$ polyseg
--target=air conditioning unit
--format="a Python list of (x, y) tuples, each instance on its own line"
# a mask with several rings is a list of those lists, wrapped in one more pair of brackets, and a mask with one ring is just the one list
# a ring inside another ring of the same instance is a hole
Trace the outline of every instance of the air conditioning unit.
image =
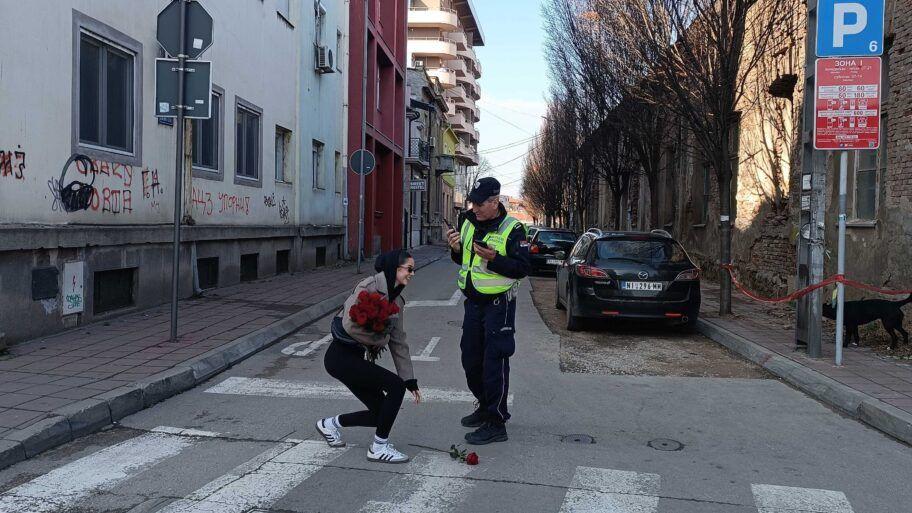
[(315, 49), (315, 67), (316, 71), (323, 74), (328, 73), (333, 73), (335, 70), (334, 55), (332, 50), (326, 46), (317, 46)]

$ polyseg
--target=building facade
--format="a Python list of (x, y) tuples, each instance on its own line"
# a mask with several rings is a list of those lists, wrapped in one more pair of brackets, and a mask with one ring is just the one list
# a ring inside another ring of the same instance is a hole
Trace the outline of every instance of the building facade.
[(484, 45), (484, 37), (472, 0), (411, 0), (409, 11), (408, 51), (412, 67), (424, 68), (430, 76), (436, 78), (445, 92), (444, 96), (448, 105), (447, 120), (458, 137), (456, 155), (460, 166), (475, 166), (479, 165), (478, 144), (480, 135), (474, 124), (481, 120), (481, 112), (476, 102), (481, 98), (481, 90), (478, 81), (482, 75), (481, 65), (473, 48)]
[[(376, 159), (376, 168), (365, 180), (363, 202), (364, 257), (403, 246), (406, 241), (404, 200), (405, 178), (404, 168), (405, 104), (407, 15), (407, 0), (351, 0), (350, 4), (348, 78), (348, 147), (352, 152), (362, 148), (372, 152)], [(349, 251), (353, 259), (357, 254), (359, 245), (360, 199), (360, 178), (351, 174), (348, 183), (348, 213)], [(367, 68), (365, 81), (364, 74), (365, 61)]]
[[(17, 13), (17, 22), (0, 31), (0, 67), (3, 71), (3, 93), (0, 97), (0, 325), (0, 333), (6, 342), (15, 342), (170, 301), (175, 183), (175, 120), (155, 117), (155, 60), (165, 55), (156, 40), (156, 17), (164, 3), (85, 0), (25, 3), (0, 0), (2, 11)], [(348, 34), (344, 0), (323, 0), (314, 7), (310, 0), (202, 1), (214, 21), (214, 43), (200, 58), (212, 62), (212, 118), (187, 121), (182, 170), (182, 230), (180, 295), (185, 298), (201, 290), (332, 263), (338, 258), (343, 236), (344, 173), (337, 171), (347, 152), (343, 135), (344, 70), (315, 70), (315, 42), (343, 54)]]
[[(752, 289), (768, 295), (782, 294), (796, 287), (798, 238), (808, 230), (800, 225), (803, 168), (807, 157), (825, 168), (826, 216), (824, 220), (825, 276), (836, 274), (839, 158), (837, 152), (815, 152), (802, 140), (805, 99), (814, 94), (806, 90), (805, 57), (807, 6), (795, 0), (791, 27), (750, 76), (737, 129), (738, 159), (735, 164), (732, 256), (740, 278)], [(912, 249), (912, 122), (907, 112), (912, 102), (912, 91), (906, 85), (912, 81), (912, 58), (906, 50), (912, 38), (912, 4), (890, 0), (886, 1), (886, 42), (883, 58), (883, 95), (880, 151), (850, 151), (847, 200), (846, 274), (852, 279), (887, 288), (902, 289), (912, 286), (906, 256)], [(687, 130), (669, 130), (662, 158), (663, 168), (659, 181), (659, 219), (650, 219), (649, 185), (642, 175), (634, 178), (622, 204), (621, 228), (633, 229), (663, 228), (672, 232), (712, 277), (719, 269), (719, 193), (715, 175), (694, 151)], [(613, 227), (611, 194), (604, 194), (599, 219)], [(850, 300), (863, 294), (847, 288)]]
[(452, 130), (447, 120), (447, 106), (438, 80), (429, 76), (425, 69), (409, 68), (407, 89), (409, 101), (406, 117), (406, 129), (408, 144), (406, 159), (409, 181), (408, 200), (408, 248), (440, 241), (444, 233), (442, 217), (454, 224), (454, 214), (452, 206), (452, 185), (445, 179), (455, 171), (455, 147), (445, 148), (444, 133)]

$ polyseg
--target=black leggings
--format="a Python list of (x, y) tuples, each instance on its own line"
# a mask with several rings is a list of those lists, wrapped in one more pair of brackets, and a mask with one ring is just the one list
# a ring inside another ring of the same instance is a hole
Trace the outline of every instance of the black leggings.
[(330, 344), (323, 361), (329, 374), (343, 383), (362, 402), (367, 406), (368, 410), (339, 415), (339, 424), (345, 427), (355, 426), (376, 427), (376, 435), (381, 438), (388, 438), (403, 400), (406, 389), (404, 382), (399, 376), (380, 366), (364, 360), (365, 349), (360, 346), (354, 346), (335, 341)]

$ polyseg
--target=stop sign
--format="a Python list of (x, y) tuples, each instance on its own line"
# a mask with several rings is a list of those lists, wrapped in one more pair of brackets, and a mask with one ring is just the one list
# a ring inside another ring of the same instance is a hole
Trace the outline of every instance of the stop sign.
[[(198, 1), (185, 2), (181, 0), (174, 0), (159, 13), (157, 21), (157, 40), (167, 54), (175, 58), (183, 52), (190, 59), (196, 59), (212, 45), (213, 21), (211, 16)], [(187, 8), (185, 48), (181, 52), (180, 43), (180, 19), (181, 9), (185, 4)]]

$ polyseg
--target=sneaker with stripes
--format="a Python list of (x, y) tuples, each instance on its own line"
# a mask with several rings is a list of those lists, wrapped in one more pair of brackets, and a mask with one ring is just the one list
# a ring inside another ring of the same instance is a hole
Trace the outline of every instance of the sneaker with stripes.
[(373, 443), (369, 449), (367, 455), (367, 460), (374, 462), (398, 464), (409, 462), (409, 457), (395, 449), (391, 443), (381, 444)]
[(347, 444), (342, 440), (341, 433), (338, 428), (334, 424), (332, 418), (327, 418), (325, 419), (321, 419), (316, 422), (316, 429), (324, 438), (330, 447), (338, 448), (339, 447), (343, 447)]

